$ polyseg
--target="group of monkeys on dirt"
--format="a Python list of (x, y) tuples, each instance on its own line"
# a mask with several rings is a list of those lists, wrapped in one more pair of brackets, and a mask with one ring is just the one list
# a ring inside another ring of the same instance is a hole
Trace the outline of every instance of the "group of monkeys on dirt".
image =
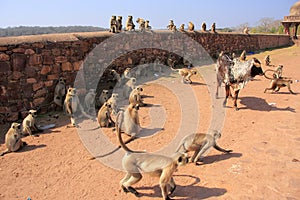
[[(107, 90), (103, 90), (99, 98), (101, 106), (98, 112), (97, 121), (100, 127), (115, 127), (120, 145), (118, 148), (122, 147), (126, 152), (122, 160), (122, 165), (126, 173), (125, 177), (120, 181), (120, 186), (124, 192), (128, 192), (132, 193), (136, 196), (140, 195), (138, 191), (131, 186), (140, 181), (142, 177), (141, 173), (144, 172), (160, 177), (159, 182), (163, 199), (168, 200), (176, 187), (173, 177), (173, 173), (177, 170), (177, 167), (188, 163), (189, 161), (198, 164), (204, 154), (212, 147), (221, 152), (226, 153), (232, 152), (232, 150), (226, 150), (217, 145), (216, 141), (221, 137), (221, 132), (214, 130), (209, 130), (207, 134), (202, 133), (190, 134), (183, 138), (172, 156), (161, 155), (142, 151), (135, 151), (128, 148), (126, 144), (135, 139), (139, 133), (141, 128), (139, 120), (139, 106), (147, 106), (143, 101), (143, 87), (136, 85), (136, 78), (130, 75), (131, 68), (126, 68), (121, 76), (116, 70), (112, 69), (109, 71), (117, 82), (116, 87), (124, 86), (123, 91), (123, 96), (129, 99), (129, 105), (123, 110), (118, 110), (118, 93), (113, 93), (109, 98)], [(95, 101), (96, 91), (91, 88), (84, 98), (84, 106), (81, 105), (76, 89), (72, 87), (66, 88), (66, 79), (61, 77), (56, 85), (54, 93), (54, 103), (63, 107), (65, 111), (70, 117), (72, 126), (78, 127), (76, 120), (75, 112), (79, 112), (88, 118), (93, 119), (90, 115), (95, 107)], [(28, 116), (23, 120), (22, 124), (14, 122), (6, 134), (5, 139), (6, 148), (0, 155), (19, 150), (23, 146), (27, 144), (21, 140), (23, 134), (33, 136), (33, 132), (39, 132), (43, 131), (36, 124), (37, 110), (30, 110)], [(282, 86), (287, 86), (291, 93), (293, 93), (290, 89), (290, 80), (282, 77), (282, 65), (275, 70), (268, 69), (273, 73), (273, 78), (266, 77), (272, 79), (271, 86), (264, 91), (273, 90), (278, 91)], [(175, 69), (171, 67), (172, 70), (177, 72), (182, 78), (182, 82), (192, 84), (191, 77), (198, 72), (195, 68), (189, 68)], [(121, 134), (125, 133), (131, 137), (127, 141), (123, 141)], [(187, 153), (194, 150), (194, 153), (190, 159)], [(266, 65), (270, 66), (270, 57), (266, 59)], [(115, 121), (112, 120), (111, 115), (116, 115)]]
[[(117, 17), (113, 15), (110, 20), (110, 27), (109, 32), (115, 33), (119, 33), (122, 32), (122, 16), (119, 16)], [(137, 18), (136, 22), (139, 24), (139, 29), (141, 32), (146, 31), (151, 31), (152, 28), (149, 23), (149, 20), (145, 20), (142, 18)], [(135, 30), (135, 25), (133, 21), (133, 17), (130, 15), (129, 15), (126, 21), (125, 29), (123, 30), (127, 31), (131, 31)], [(170, 30), (174, 32), (178, 30), (177, 29), (175, 25), (173, 20), (170, 20), (168, 25), (166, 29)], [(188, 25), (188, 31), (190, 32), (194, 32), (194, 24), (191, 22), (189, 22)], [(211, 26), (211, 32), (214, 33), (216, 32), (216, 25), (214, 22)], [(185, 24), (181, 24), (179, 28), (179, 31), (184, 32), (185, 30)], [(202, 31), (206, 31), (206, 24), (204, 21), (202, 24)]]
[[(143, 151), (133, 151), (126, 146), (127, 143), (135, 139), (141, 128), (140, 126), (138, 110), (140, 106), (145, 106), (143, 99), (141, 94), (143, 90), (141, 86), (137, 86), (135, 78), (130, 75), (130, 68), (126, 68), (121, 77), (116, 70), (111, 70), (111, 74), (117, 79), (117, 87), (122, 85), (129, 86), (124, 88), (123, 92), (123, 96), (129, 99), (129, 104), (125, 109), (119, 111), (117, 106), (118, 94), (114, 93), (108, 99), (108, 90), (103, 90), (99, 98), (103, 103), (98, 112), (97, 120), (100, 127), (115, 127), (120, 145), (126, 152), (122, 161), (123, 168), (126, 172), (125, 177), (120, 181), (120, 185), (124, 192), (130, 192), (139, 197), (139, 193), (131, 186), (142, 178), (141, 172), (150, 172), (154, 175), (160, 177), (160, 183), (163, 199), (170, 199), (170, 196), (175, 189), (176, 185), (173, 178), (173, 174), (179, 165), (185, 165), (189, 160), (186, 152), (195, 151), (190, 161), (197, 164), (201, 157), (209, 148), (213, 147), (218, 150), (225, 153), (231, 152), (231, 150), (226, 150), (218, 146), (216, 142), (221, 136), (220, 132), (213, 130), (206, 134), (200, 133), (187, 135), (183, 138), (173, 156), (168, 156), (150, 153)], [(56, 85), (54, 93), (54, 102), (59, 106), (63, 106), (66, 113), (70, 116), (72, 126), (77, 126), (75, 113), (78, 111), (86, 117), (93, 119), (89, 114), (95, 105), (95, 90), (89, 90), (84, 99), (84, 106), (81, 105), (75, 88), (72, 87), (66, 88), (66, 79), (61, 77)], [(24, 119), (22, 124), (14, 122), (6, 134), (5, 139), (6, 149), (0, 155), (19, 150), (23, 146), (27, 144), (21, 140), (22, 135), (27, 135), (34, 136), (34, 132), (39, 132), (43, 131), (38, 126), (36, 122), (37, 114), (37, 110), (30, 110), (28, 116)], [(192, 68), (175, 69), (171, 68), (183, 77), (182, 81), (185, 83), (192, 83), (191, 76), (197, 72)], [(132, 137), (124, 142), (120, 133), (126, 133)], [(111, 119), (111, 114), (115, 114), (116, 118), (115, 122)]]

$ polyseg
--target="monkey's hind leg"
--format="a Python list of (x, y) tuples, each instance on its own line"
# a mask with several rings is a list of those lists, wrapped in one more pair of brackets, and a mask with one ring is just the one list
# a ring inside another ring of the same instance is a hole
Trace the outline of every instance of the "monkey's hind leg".
[(0, 153), (0, 156), (4, 156), (2, 155), (12, 152), (8, 149), (5, 149), (4, 151)]
[(133, 185), (138, 182), (142, 179), (142, 175), (139, 173), (127, 173), (127, 174), (123, 180), (120, 182), (124, 181), (121, 187), (122, 187), (124, 192), (128, 191), (132, 193), (137, 197), (139, 196), (139, 193), (132, 187), (130, 186)]

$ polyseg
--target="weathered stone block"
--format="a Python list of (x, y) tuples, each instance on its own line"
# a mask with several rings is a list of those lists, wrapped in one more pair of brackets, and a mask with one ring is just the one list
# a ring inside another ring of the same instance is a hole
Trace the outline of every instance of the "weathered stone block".
[(27, 66), (25, 69), (25, 71), (27, 75), (27, 77), (36, 77), (37, 75), (36, 69), (35, 68), (31, 66)]
[(0, 62), (0, 72), (4, 73), (10, 71), (11, 70), (10, 65), (10, 63), (8, 62)]
[(32, 46), (36, 48), (43, 48), (46, 46), (42, 43), (38, 42), (37, 43), (33, 43)]
[(9, 79), (18, 80), (23, 76), (25, 75), (23, 73), (18, 71), (14, 71), (10, 77), (9, 78)]
[(10, 56), (4, 53), (0, 53), (0, 61), (9, 61), (10, 60)]
[(36, 91), (36, 93), (34, 95), (34, 99), (36, 99), (36, 98), (45, 96), (45, 95), (47, 92), (48, 91), (44, 88), (41, 89)]
[(44, 83), (46, 87), (50, 87), (53, 86), (53, 80), (49, 80), (51, 81), (45, 81)]
[(53, 56), (49, 55), (43, 55), (43, 64), (48, 65), (52, 65), (54, 63), (54, 59)]
[(16, 53), (12, 55), (12, 65), (13, 71), (23, 71), (25, 69), (26, 63), (26, 55), (22, 54), (21, 54)]
[(47, 79), (50, 80), (58, 80), (59, 78), (58, 74), (50, 74), (52, 75), (47, 75)]
[(18, 120), (18, 116), (19, 116), (18, 112), (11, 112), (8, 114), (7, 121), (10, 122), (14, 122)]
[(37, 83), (37, 80), (34, 78), (29, 78), (25, 80), (27, 81), (26, 82), (30, 84)]
[(66, 63), (62, 63), (62, 71), (72, 71), (73, 70), (72, 65), (70, 62), (64, 62)]
[(55, 58), (55, 62), (59, 63), (63, 63), (67, 62), (67, 57), (63, 56), (59, 56)]
[(8, 48), (4, 46), (0, 46), (0, 51), (6, 51)]
[(33, 88), (32, 86), (33, 91), (36, 91), (40, 89), (44, 86), (44, 82), (40, 82), (33, 84)]
[(53, 50), (52, 48), (52, 53), (54, 56), (58, 56), (61, 55), (61, 49), (55, 48)]
[(27, 99), (32, 97), (33, 96), (33, 92), (32, 85), (30, 84), (25, 85), (28, 87), (24, 87), (23, 91), (21, 92), (23, 92), (22, 96), (24, 97), (22, 98), (27, 98)]
[(33, 100), (33, 104), (36, 106), (41, 105), (45, 100), (45, 98), (43, 97), (39, 97), (41, 98), (37, 98)]
[(51, 67), (46, 65), (47, 66), (43, 66), (41, 70), (41, 75), (45, 75), (51, 72), (52, 68)]
[(30, 56), (29, 59), (29, 65), (33, 66), (37, 65), (42, 64), (42, 59), (41, 55), (37, 54), (34, 54)]
[(27, 55), (31, 55), (35, 54), (35, 51), (31, 49), (26, 49), (24, 54)]
[(23, 48), (16, 48), (12, 50), (14, 53), (24, 53), (25, 51), (25, 49)]
[(73, 65), (75, 71), (78, 71), (82, 65), (83, 63), (83, 61), (77, 61), (79, 62), (74, 62)]

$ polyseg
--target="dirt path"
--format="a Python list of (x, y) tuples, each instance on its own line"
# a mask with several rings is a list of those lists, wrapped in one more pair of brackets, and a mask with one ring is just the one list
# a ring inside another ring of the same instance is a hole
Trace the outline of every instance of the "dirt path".
[[(176, 190), (172, 196), (176, 199), (283, 199), (295, 200), (300, 198), (300, 118), (300, 83), (294, 82), (291, 89), (298, 95), (289, 94), (287, 88), (282, 88), (278, 94), (263, 93), (264, 89), (269, 86), (269, 81), (262, 77), (258, 77), (250, 83), (241, 91), (238, 104), (241, 109), (237, 112), (232, 109), (232, 101), (228, 101), (222, 138), (218, 141), (219, 145), (225, 148), (233, 149), (234, 153), (230, 154), (222, 154), (212, 149), (204, 159), (204, 163), (197, 167), (193, 163), (179, 169), (174, 176), (177, 185)], [(58, 120), (46, 121), (46, 123), (56, 123), (57, 127), (35, 138), (28, 137), (23, 138), (29, 145), (19, 152), (8, 154), (0, 158), (0, 199), (8, 200), (13, 199), (25, 199), (29, 197), (33, 200), (48, 199), (103, 199), (107, 200), (120, 199), (138, 199), (130, 194), (126, 194), (120, 190), (119, 181), (124, 177), (124, 172), (108, 167), (97, 160), (88, 160), (92, 156), (80, 138), (75, 128), (65, 128), (69, 118), (62, 116)], [(156, 151), (171, 143), (179, 128), (182, 113), (178, 106), (178, 98), (168, 88), (153, 84), (145, 85), (146, 102), (155, 105), (162, 105), (165, 115), (164, 128), (157, 133), (130, 143), (130, 148), (151, 151)], [(263, 52), (254, 56), (262, 60), (268, 53), (271, 57), (272, 64), (284, 64), (283, 75), (289, 77), (300, 80), (300, 47), (293, 46), (286, 48)], [(210, 123), (211, 111), (210, 96), (203, 79), (199, 76), (193, 79), (196, 83), (191, 86), (197, 99), (200, 119), (197, 130), (201, 132), (205, 131)], [(139, 192), (143, 194), (139, 199), (161, 199), (161, 193), (158, 184), (158, 179), (145, 175), (143, 179), (135, 186)], [(147, 126), (152, 123), (149, 115), (151, 107), (141, 108), (141, 123), (143, 127)], [(103, 131), (112, 142), (116, 143), (115, 134), (108, 129)], [(1, 127), (2, 133), (6, 133), (8, 125)], [(4, 149), (2, 134), (0, 150)], [(188, 119), (191, 123), (195, 122), (195, 118)], [(179, 81), (175, 76), (171, 81)], [(263, 65), (264, 70), (269, 68)], [(103, 151), (103, 146), (99, 145)]]

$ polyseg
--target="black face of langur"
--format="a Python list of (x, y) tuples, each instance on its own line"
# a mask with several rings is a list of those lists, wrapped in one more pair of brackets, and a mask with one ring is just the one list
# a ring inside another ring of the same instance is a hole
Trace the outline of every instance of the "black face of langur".
[(30, 113), (34, 118), (37, 117), (37, 111), (29, 111), (29, 115)]

